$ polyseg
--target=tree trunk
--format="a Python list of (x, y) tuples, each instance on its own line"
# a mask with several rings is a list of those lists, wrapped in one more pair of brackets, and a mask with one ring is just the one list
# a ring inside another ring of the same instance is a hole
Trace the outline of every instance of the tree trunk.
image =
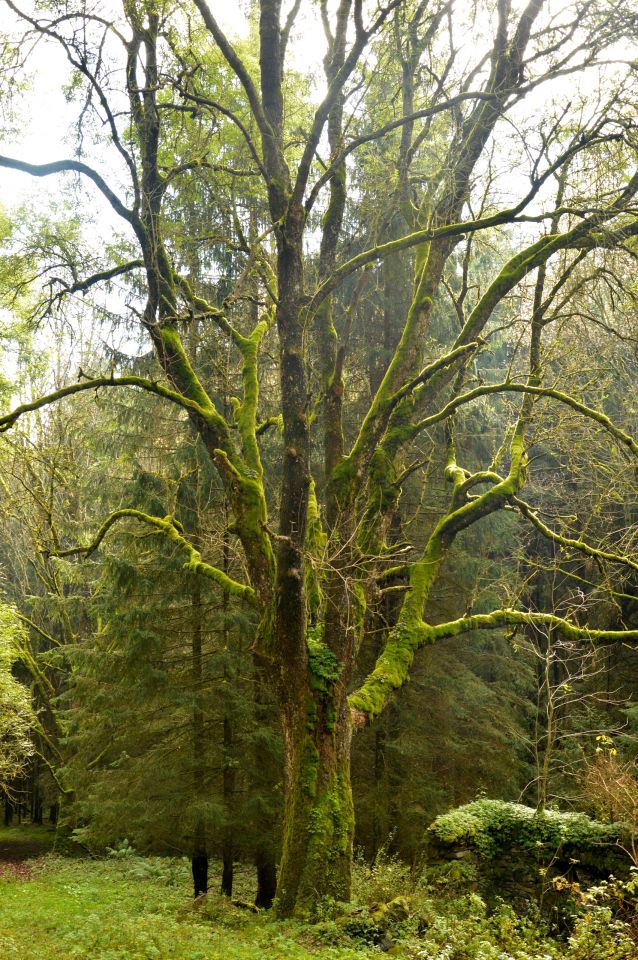
[[(281, 759), (273, 748), (272, 741), (265, 737), (260, 737), (255, 740), (251, 786), (255, 796), (261, 797), (262, 801), (255, 809), (252, 820), (255, 837), (253, 855), (257, 875), (256, 906), (263, 909), (270, 909), (275, 899), (277, 887), (277, 871), (276, 866), (280, 815), (277, 790), (281, 777)], [(277, 714), (267, 694), (267, 679), (264, 665), (253, 649), (254, 691), (254, 721), (257, 730), (266, 731), (273, 728), (278, 722)]]
[(280, 916), (308, 916), (313, 914), (321, 900), (329, 898), (339, 901), (350, 899), (354, 816), (350, 776), (350, 751), (352, 731), (349, 712), (345, 701), (337, 716), (331, 719), (329, 710), (315, 721), (314, 714), (315, 703), (310, 695), (303, 710), (284, 718), (285, 755), (287, 779), (286, 790), (283, 847), (277, 895), (277, 911)]
[[(201, 582), (195, 577), (192, 584), (191, 601), (192, 625), (191, 648), (191, 662), (193, 697), (192, 735), (193, 757), (193, 788), (197, 803), (202, 803), (205, 798), (206, 774), (206, 751), (204, 717), (202, 701), (202, 659), (203, 651)], [(191, 859), (194, 898), (208, 892), (208, 858), (206, 824), (203, 814), (199, 811), (195, 826), (193, 847)]]
[(257, 884), (257, 890), (255, 900), (255, 906), (262, 909), (270, 909), (274, 902), (277, 890), (277, 874), (276, 867), (270, 855), (258, 851), (256, 856)]
[(194, 895), (196, 897), (206, 894), (208, 890), (208, 858), (205, 825), (201, 819), (196, 826), (193, 850), (191, 861)]
[(236, 779), (233, 752), (233, 730), (232, 719), (229, 714), (227, 705), (223, 720), (223, 799), (229, 821), (225, 827), (222, 848), (222, 869), (221, 894), (232, 898), (234, 873), (233, 867), (234, 857), (234, 825), (231, 812), (234, 800)]

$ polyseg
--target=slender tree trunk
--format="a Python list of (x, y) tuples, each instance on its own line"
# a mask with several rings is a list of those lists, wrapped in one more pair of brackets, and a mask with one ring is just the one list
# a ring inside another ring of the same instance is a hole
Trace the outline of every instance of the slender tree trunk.
[[(228, 816), (232, 819), (232, 811), (235, 792), (236, 780), (233, 752), (234, 740), (233, 722), (227, 705), (224, 713), (223, 724), (223, 768), (222, 787), (224, 804)], [(222, 849), (222, 870), (221, 893), (228, 897), (232, 897), (234, 873), (233, 865), (234, 861), (234, 824), (231, 819), (225, 828)]]
[(208, 889), (208, 864), (207, 843), (205, 825), (203, 819), (199, 819), (196, 825), (191, 863), (194, 892), (194, 896), (197, 897), (207, 893)]
[[(205, 787), (205, 743), (204, 714), (202, 704), (202, 615), (201, 584), (198, 578), (194, 576), (191, 597), (192, 625), (191, 654), (193, 695), (193, 786), (197, 804), (203, 802)], [(205, 818), (198, 812), (195, 827), (191, 861), (194, 898), (208, 892), (208, 853)]]
[[(257, 737), (254, 755), (254, 771), (252, 779), (252, 788), (262, 800), (254, 826), (256, 833), (254, 856), (257, 878), (255, 905), (263, 909), (270, 909), (275, 899), (277, 888), (276, 856), (279, 819), (276, 803), (276, 785), (280, 778), (279, 762), (273, 755), (267, 737)], [(273, 706), (268, 699), (265, 672), (259, 658), (254, 653), (253, 662), (255, 687), (254, 708), (255, 724), (259, 730), (270, 730), (277, 721)]]

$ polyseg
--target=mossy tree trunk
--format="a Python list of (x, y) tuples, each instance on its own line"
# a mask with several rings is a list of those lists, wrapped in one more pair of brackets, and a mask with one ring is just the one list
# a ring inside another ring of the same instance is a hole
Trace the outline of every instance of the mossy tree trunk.
[(311, 690), (308, 699), (294, 714), (290, 711), (284, 719), (286, 786), (283, 849), (277, 895), (278, 912), (282, 915), (312, 915), (325, 897), (344, 902), (350, 898), (354, 817), (350, 777), (351, 724), (349, 711), (343, 699), (335, 716), (331, 716), (331, 707), (313, 698)]

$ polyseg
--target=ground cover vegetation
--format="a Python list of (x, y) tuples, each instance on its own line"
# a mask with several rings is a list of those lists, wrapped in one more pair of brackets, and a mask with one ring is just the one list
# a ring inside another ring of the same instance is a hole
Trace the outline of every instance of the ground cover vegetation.
[[(276, 916), (322, 920), (337, 952), (363, 949), (347, 939), (358, 931), (370, 951), (405, 936), (407, 956), (558, 956), (542, 924), (573, 958), (632, 955), (621, 904), (631, 898), (638, 802), (635, 786), (636, 696), (637, 13), (615, 0), (254, 2), (232, 15), (204, 1), (128, 0), (104, 9), (78, 0), (24, 7), (9, 0), (1, 50), (5, 132), (0, 169), (50, 183), (56, 201), (36, 208), (27, 203), (0, 216), (0, 785), (7, 824), (55, 822), (57, 847), (125, 853), (93, 865), (51, 861), (31, 881), (59, 885), (134, 884), (161, 903), (173, 860), (149, 861), (148, 870), (132, 851), (188, 860), (197, 897), (211, 891), (210, 873), (219, 864), (222, 894), (234, 898), (252, 864), (258, 908), (275, 905)], [(435, 816), (484, 794), (525, 808), (477, 802), (524, 849), (530, 822), (548, 858), (539, 857), (527, 899), (540, 910), (524, 920), (477, 885), (480, 865), (439, 869), (438, 880), (423, 865)], [(45, 50), (55, 63), (73, 127), (66, 158), (21, 155), (12, 148), (29, 73)], [(598, 841), (623, 858), (628, 871), (606, 885), (563, 864), (553, 807), (600, 819)], [(372, 899), (360, 891), (365, 870), (381, 862), (397, 888)], [(195, 949), (216, 949), (200, 913), (186, 919)], [(112, 947), (113, 955), (163, 956), (160, 940)], [(548, 889), (569, 893), (559, 920), (541, 916)], [(185, 936), (178, 907), (167, 907), (176, 937)]]
[[(334, 960), (361, 960), (384, 954), (424, 960), (543, 960), (566, 957), (570, 960), (631, 960), (636, 954), (630, 919), (635, 903), (635, 885), (599, 885), (579, 900), (568, 937), (553, 937), (532, 904), (521, 917), (502, 899), (489, 910), (481, 896), (440, 877), (416, 876), (400, 861), (381, 854), (373, 865), (356, 862), (353, 874), (355, 899), (336, 921), (328, 912), (311, 922), (277, 920), (272, 912), (251, 912), (216, 893), (192, 902), (186, 895), (190, 865), (186, 858), (140, 857), (131, 846), (121, 845), (102, 860), (70, 859), (50, 855), (26, 861), (19, 872), (5, 865), (0, 876), (0, 942), (5, 957), (22, 957), (36, 941), (42, 959), (96, 956), (108, 960), (149, 960), (168, 957), (178, 960), (249, 960), (253, 957)], [(242, 868), (235, 879), (239, 896), (251, 896), (253, 873)], [(0, 829), (0, 842), (21, 846), (23, 828)], [(624, 919), (612, 918), (622, 897), (626, 908)]]

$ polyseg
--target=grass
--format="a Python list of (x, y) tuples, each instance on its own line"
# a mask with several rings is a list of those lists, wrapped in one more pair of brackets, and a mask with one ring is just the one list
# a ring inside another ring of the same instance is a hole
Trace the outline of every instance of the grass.
[(26, 842), (35, 842), (52, 846), (55, 834), (55, 827), (47, 825), (36, 825), (28, 822), (20, 825), (14, 825), (10, 827), (0, 827), (0, 845), (4, 846), (5, 844), (16, 845)]
[(361, 960), (379, 952), (340, 946), (316, 946), (309, 940), (307, 928), (297, 923), (277, 923), (268, 917), (234, 907), (217, 895), (209, 895), (207, 903), (195, 908), (190, 897), (189, 867), (186, 862), (132, 857), (95, 861), (71, 860), (49, 855), (31, 863), (29, 877), (0, 876), (0, 957), (4, 960), (21, 960), (33, 956), (41, 960), (187, 960), (301, 960), (312, 956), (322, 960)]

